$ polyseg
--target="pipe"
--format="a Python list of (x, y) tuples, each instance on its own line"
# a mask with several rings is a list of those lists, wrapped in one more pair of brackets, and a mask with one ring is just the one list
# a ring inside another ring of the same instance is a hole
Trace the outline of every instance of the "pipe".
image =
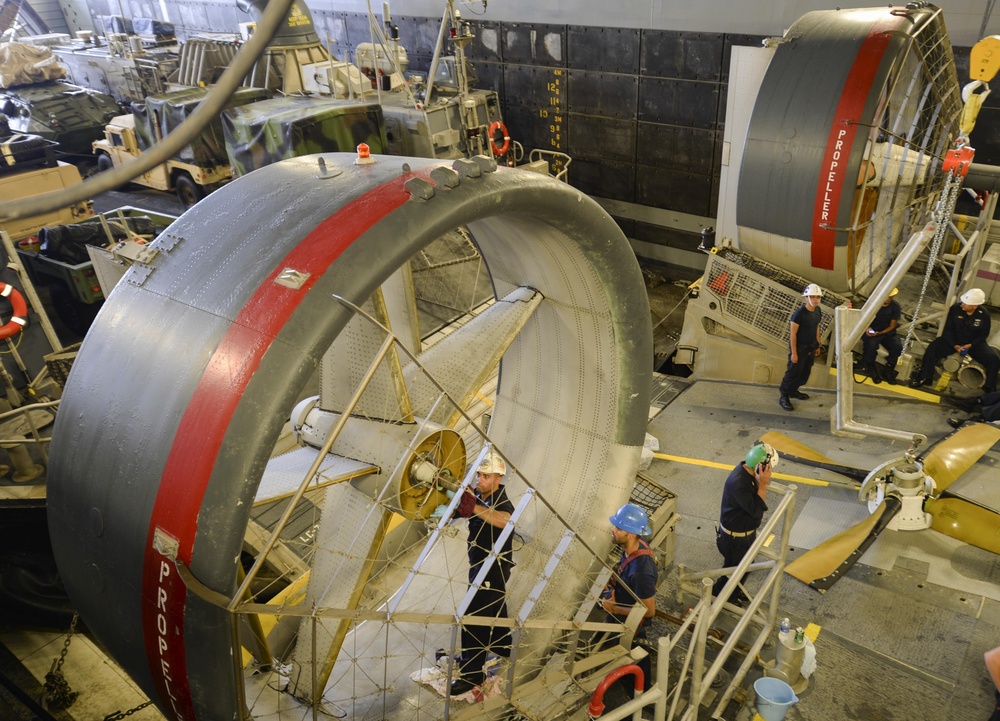
[(424, 106), (427, 107), (431, 103), (434, 79), (444, 43), (447, 22), (451, 16), (452, 6), (452, 0), (449, 0), (447, 4), (443, 15), (438, 38), (435, 47), (428, 73), (426, 89), (424, 99)]
[(642, 693), (644, 685), (644, 674), (641, 668), (635, 664), (628, 664), (614, 670), (607, 674), (594, 691), (588, 709), (588, 715), (592, 720), (603, 714), (605, 706), (603, 702), (603, 695), (612, 684), (624, 676), (631, 675), (635, 676), (634, 688), (638, 695)]

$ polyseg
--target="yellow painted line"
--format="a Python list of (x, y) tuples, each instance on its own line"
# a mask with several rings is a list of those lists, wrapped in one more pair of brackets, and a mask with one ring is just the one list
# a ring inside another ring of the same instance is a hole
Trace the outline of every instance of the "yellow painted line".
[[(705, 460), (676, 456), (668, 454), (654, 453), (653, 457), (658, 459), (671, 461), (730, 471), (734, 466)], [(788, 474), (773, 472), (771, 478), (815, 486), (826, 487), (830, 485), (830, 482), (821, 480)]]
[(814, 644), (821, 630), (821, 626), (814, 623), (809, 623), (804, 631), (804, 635), (809, 638)]
[[(861, 384), (893, 391), (895, 393), (917, 399), (933, 403), (940, 403), (940, 396), (914, 388), (910, 388), (906, 383), (894, 384), (883, 383), (877, 384), (873, 383), (870, 378), (866, 378)], [(830, 375), (836, 376), (838, 368), (830, 368)]]

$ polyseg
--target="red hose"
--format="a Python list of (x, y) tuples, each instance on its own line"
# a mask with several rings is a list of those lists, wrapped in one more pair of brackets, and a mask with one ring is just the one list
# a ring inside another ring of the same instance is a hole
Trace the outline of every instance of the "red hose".
[(588, 710), (588, 715), (592, 718), (596, 718), (602, 715), (604, 711), (603, 695), (610, 686), (622, 677), (631, 674), (635, 676), (635, 691), (641, 693), (644, 688), (644, 672), (637, 664), (628, 664), (612, 671), (602, 680), (593, 693)]

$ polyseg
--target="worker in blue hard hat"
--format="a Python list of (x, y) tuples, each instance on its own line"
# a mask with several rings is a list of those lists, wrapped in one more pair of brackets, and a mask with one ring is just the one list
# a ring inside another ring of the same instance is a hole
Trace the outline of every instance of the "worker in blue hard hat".
[[(651, 530), (646, 512), (636, 504), (627, 503), (608, 519), (613, 526), (611, 533), (614, 543), (622, 548), (622, 555), (614, 570), (614, 575), (602, 595), (602, 607), (614, 621), (624, 622), (636, 603), (642, 603), (646, 608), (634, 636), (635, 641), (646, 638), (646, 626), (656, 611), (655, 600), (658, 572), (652, 551), (643, 536), (650, 536)], [(639, 664), (644, 672), (645, 688), (649, 687), (651, 666), (648, 655)]]
[[(756, 540), (757, 530), (767, 509), (766, 494), (773, 468), (778, 464), (779, 458), (777, 451), (768, 443), (758, 441), (749, 449), (744, 460), (733, 469), (726, 480), (722, 495), (719, 523), (717, 529), (717, 548), (723, 556), (725, 569), (737, 566)], [(749, 599), (741, 587), (746, 577), (745, 573), (739, 585), (730, 597), (732, 603), (745, 607)], [(728, 581), (728, 576), (722, 576), (714, 583), (713, 594), (718, 596)]]

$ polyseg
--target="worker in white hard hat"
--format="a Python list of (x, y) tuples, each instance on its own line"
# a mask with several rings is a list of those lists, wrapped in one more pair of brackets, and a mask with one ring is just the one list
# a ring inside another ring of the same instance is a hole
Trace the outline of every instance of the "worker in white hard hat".
[[(717, 525), (717, 548), (723, 556), (724, 568), (736, 567), (756, 540), (756, 533), (767, 510), (766, 495), (772, 472), (779, 462), (779, 455), (771, 445), (762, 441), (756, 441), (748, 451), (744, 459), (733, 468), (726, 480), (722, 494), (719, 521)], [(739, 585), (730, 597), (730, 602), (744, 607), (749, 599)], [(719, 596), (729, 580), (727, 576), (720, 576), (713, 585), (713, 595)], [(741, 586), (746, 575), (740, 581)]]
[(937, 363), (952, 353), (957, 353), (962, 356), (970, 356), (983, 366), (985, 374), (984, 393), (996, 391), (998, 370), (1000, 370), (1000, 356), (987, 342), (990, 335), (991, 319), (988, 311), (984, 306), (986, 295), (980, 288), (972, 288), (962, 295), (959, 302), (949, 309), (941, 335), (929, 344), (924, 354), (920, 371), (910, 382), (911, 388), (929, 385), (933, 380)]
[(789, 354), (787, 368), (780, 386), (779, 406), (787, 411), (795, 410), (790, 399), (808, 400), (808, 394), (800, 391), (800, 387), (808, 381), (813, 365), (815, 357), (820, 354), (820, 328), (822, 317), (821, 304), (823, 291), (817, 284), (811, 283), (803, 291), (804, 303), (795, 310), (790, 319), (789, 344)]
[[(514, 509), (502, 482), (507, 470), (505, 461), (489, 446), (476, 472), (476, 493), (466, 490), (455, 509), (457, 515), (469, 518), (468, 544), (469, 583), (472, 584), (489, 558), (504, 528), (509, 522)], [(511, 650), (510, 628), (469, 623), (462, 626), (461, 633), (462, 648), (458, 676), (452, 683), (451, 696), (459, 696), (481, 685), (485, 679), (484, 667), (489, 652), (509, 658)], [(512, 544), (514, 534), (509, 534), (489, 568), (481, 585), (474, 595), (465, 613), (469, 616), (507, 618), (506, 588), (513, 565)], [(441, 517), (448, 507), (443, 505), (430, 514), (432, 518)]]
[[(902, 343), (896, 332), (901, 316), (901, 307), (895, 299), (899, 289), (894, 287), (879, 309), (862, 338), (863, 349), (862, 364), (856, 371), (870, 375), (877, 382), (883, 378), (891, 384), (895, 383), (896, 374), (895, 367), (902, 351)], [(884, 373), (876, 372), (876, 356), (880, 346), (885, 347), (887, 354)]]

